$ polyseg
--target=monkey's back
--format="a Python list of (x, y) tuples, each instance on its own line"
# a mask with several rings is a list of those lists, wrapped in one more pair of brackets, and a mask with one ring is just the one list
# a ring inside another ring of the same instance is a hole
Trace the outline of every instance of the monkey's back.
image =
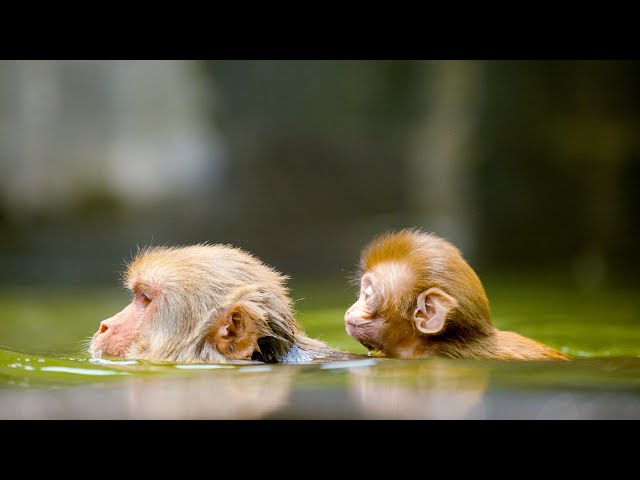
[(494, 358), (508, 360), (570, 360), (570, 357), (559, 351), (551, 347), (514, 332), (506, 331), (496, 331), (497, 346)]

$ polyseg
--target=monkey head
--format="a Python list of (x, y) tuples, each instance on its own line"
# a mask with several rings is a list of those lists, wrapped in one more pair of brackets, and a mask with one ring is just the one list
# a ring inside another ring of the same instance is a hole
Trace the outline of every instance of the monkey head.
[(230, 360), (258, 360), (268, 362), (281, 361), (291, 350), (302, 331), (293, 316), (292, 305), (285, 282), (286, 277), (243, 250), (225, 245), (198, 245), (183, 247), (153, 247), (141, 251), (128, 266), (124, 279), (125, 286), (132, 292), (132, 301), (121, 312), (101, 322), (91, 341), (89, 351), (92, 356), (130, 357), (155, 361), (188, 362), (224, 362)]
[(362, 252), (358, 277), (360, 289), (357, 301), (346, 311), (344, 319), (347, 333), (370, 350), (377, 350), (389, 356), (404, 358), (413, 358), (444, 344), (451, 344), (457, 340), (466, 341), (491, 334), (494, 330), (491, 324), (488, 299), (477, 275), (463, 258), (458, 249), (444, 239), (415, 230), (404, 230), (383, 235), (373, 240)]

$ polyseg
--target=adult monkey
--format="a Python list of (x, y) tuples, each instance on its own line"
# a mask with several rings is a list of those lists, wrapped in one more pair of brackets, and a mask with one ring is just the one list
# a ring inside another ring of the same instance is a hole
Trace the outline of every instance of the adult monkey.
[(154, 247), (141, 250), (130, 264), (124, 276), (124, 285), (134, 293), (131, 303), (115, 316), (101, 322), (91, 341), (89, 352), (92, 356), (130, 357), (155, 361), (222, 363), (232, 360), (253, 360), (271, 363), (295, 363), (358, 357), (331, 349), (322, 342), (308, 338), (294, 317), (291, 300), (285, 283), (287, 278), (252, 255), (238, 248), (225, 245), (197, 245), (184, 247)]
[(416, 229), (406, 229), (377, 237), (362, 252), (360, 263), (360, 294), (358, 299), (345, 313), (345, 323), (348, 334), (371, 350), (378, 350), (390, 357), (409, 358), (443, 357), (512, 360), (566, 360), (570, 358), (557, 350), (517, 333), (497, 330), (491, 323), (488, 300), (480, 280), (455, 246), (443, 239)]

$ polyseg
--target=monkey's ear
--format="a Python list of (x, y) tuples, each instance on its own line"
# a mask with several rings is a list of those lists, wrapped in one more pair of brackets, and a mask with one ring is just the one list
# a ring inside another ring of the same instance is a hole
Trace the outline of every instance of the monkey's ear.
[(416, 308), (413, 315), (413, 320), (418, 330), (423, 333), (428, 334), (434, 334), (439, 332), (443, 328), (448, 314), (457, 304), (456, 300), (445, 292), (438, 288), (434, 287), (423, 292), (417, 297)]
[(229, 359), (246, 360), (251, 359), (252, 354), (258, 347), (258, 331), (257, 327), (259, 319), (259, 312), (246, 303), (238, 303), (227, 310), (221, 317), (216, 319), (213, 324), (212, 330), (207, 338), (220, 353)]

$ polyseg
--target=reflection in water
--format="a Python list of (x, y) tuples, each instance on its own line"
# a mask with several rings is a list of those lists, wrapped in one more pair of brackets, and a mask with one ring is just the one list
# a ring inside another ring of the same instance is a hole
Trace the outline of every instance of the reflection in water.
[(244, 367), (229, 371), (221, 372), (213, 378), (208, 375), (197, 375), (192, 377), (179, 379), (137, 378), (128, 384), (126, 389), (128, 417), (143, 419), (172, 419), (176, 418), (197, 419), (251, 419), (260, 418), (279, 408), (286, 406), (293, 376), (297, 373), (294, 368), (279, 368), (275, 372), (269, 367), (258, 370), (254, 367)]
[(580, 413), (577, 402), (573, 395), (569, 393), (561, 393), (547, 400), (537, 415), (536, 419), (550, 420), (557, 419), (575, 420), (580, 418)]
[(210, 372), (198, 372), (192, 375), (170, 376), (137, 376), (120, 383), (99, 384), (75, 389), (14, 391), (2, 392), (0, 403), (0, 418), (35, 419), (45, 418), (78, 419), (259, 419), (278, 409), (286, 407), (293, 377), (297, 374), (297, 369), (286, 367), (257, 371), (254, 366), (249, 366)]
[(510, 362), (434, 359), (407, 360), (370, 358), (302, 365), (269, 365), (247, 362), (220, 365), (208, 364), (160, 364), (131, 360), (91, 360), (86, 357), (44, 357), (0, 349), (0, 419), (263, 419), (622, 419), (640, 419), (640, 357), (585, 359), (568, 362)]
[(350, 369), (349, 374), (350, 393), (365, 417), (376, 419), (447, 419), (484, 418), (482, 399), (488, 383), (489, 371), (485, 368), (473, 368), (461, 366), (445, 360), (435, 360), (427, 362), (382, 362), (377, 369), (365, 368)]
[[(119, 372), (107, 370), (88, 369), (63, 367), (57, 367), (53, 366), (49, 367), (45, 366), (40, 368), (40, 371), (45, 372), (67, 373), (81, 375), (100, 376), (123, 375), (127, 375), (127, 372)], [(28, 369), (28, 366), (23, 368)]]

